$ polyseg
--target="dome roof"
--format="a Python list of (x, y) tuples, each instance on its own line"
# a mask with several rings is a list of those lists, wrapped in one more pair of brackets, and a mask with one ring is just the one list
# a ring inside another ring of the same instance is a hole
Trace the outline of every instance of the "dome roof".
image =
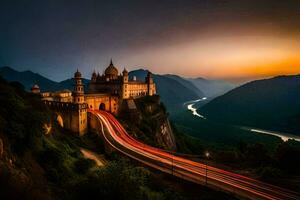
[(31, 89), (31, 90), (36, 89), (40, 89), (38, 85), (36, 84), (34, 84)]
[(118, 70), (117, 69), (113, 64), (111, 59), (110, 65), (105, 69), (105, 75), (111, 75), (118, 76)]
[(81, 77), (81, 74), (78, 70), (77, 68), (77, 70), (74, 74), (74, 77), (79, 77), (77, 78)]

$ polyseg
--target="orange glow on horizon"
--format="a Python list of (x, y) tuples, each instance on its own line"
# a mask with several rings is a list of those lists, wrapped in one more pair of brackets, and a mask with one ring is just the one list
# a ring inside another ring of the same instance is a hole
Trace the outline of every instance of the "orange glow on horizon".
[(192, 42), (173, 43), (159, 48), (155, 47), (140, 50), (134, 55), (126, 58), (129, 66), (136, 66), (139, 61), (138, 66), (149, 66), (154, 73), (163, 74), (176, 74), (188, 77), (202, 77), (210, 79), (257, 79), (270, 77), (280, 75), (300, 74), (300, 38), (296, 37), (289, 37), (266, 35), (250, 35), (248, 36), (226, 36), (222, 37), (212, 36), (208, 36), (205, 38), (196, 39)]
[(279, 75), (287, 75), (300, 74), (300, 59), (293, 57), (294, 58), (289, 58), (275, 62), (265, 62), (257, 63), (255, 62), (243, 65), (228, 67), (221, 67), (217, 74), (215, 73), (211, 74), (211, 77), (216, 78), (244, 78), (242, 77), (247, 78), (255, 77), (260, 78), (267, 77), (271, 77)]

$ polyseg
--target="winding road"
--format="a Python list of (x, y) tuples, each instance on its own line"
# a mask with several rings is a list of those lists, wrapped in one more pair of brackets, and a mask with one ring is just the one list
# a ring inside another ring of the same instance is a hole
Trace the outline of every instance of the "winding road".
[(180, 178), (200, 184), (215, 188), (221, 188), (221, 189), (235, 194), (238, 196), (253, 199), (300, 199), (300, 193), (295, 192), (272, 185), (234, 173), (196, 162), (172, 154), (163, 150), (149, 146), (131, 137), (113, 115), (107, 112), (98, 110), (89, 110), (89, 113), (97, 118), (102, 130), (100, 130), (106, 143), (113, 149), (131, 158), (156, 169), (173, 175)]

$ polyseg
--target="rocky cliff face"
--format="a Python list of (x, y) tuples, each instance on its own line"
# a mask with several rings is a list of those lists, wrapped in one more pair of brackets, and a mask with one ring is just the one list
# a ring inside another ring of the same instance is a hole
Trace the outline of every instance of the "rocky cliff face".
[(159, 145), (163, 146), (164, 149), (171, 150), (176, 150), (176, 143), (174, 135), (170, 124), (168, 118), (166, 118), (160, 125), (158, 130), (155, 135), (157, 141)]
[[(119, 119), (121, 121), (128, 132), (139, 140), (147, 144), (168, 150), (176, 150), (176, 142), (171, 126), (169, 122), (168, 117), (165, 106), (160, 102), (159, 96), (148, 96), (140, 98), (134, 100), (135, 107), (134, 111), (128, 107), (124, 109), (120, 114)], [(131, 103), (134, 101), (130, 99)]]

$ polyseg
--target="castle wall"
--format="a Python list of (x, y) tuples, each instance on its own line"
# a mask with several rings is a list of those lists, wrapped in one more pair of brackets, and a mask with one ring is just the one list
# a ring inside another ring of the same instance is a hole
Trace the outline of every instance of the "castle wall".
[(79, 134), (80, 135), (86, 134), (88, 130), (87, 121), (87, 104), (83, 103), (84, 104), (76, 104), (68, 102), (45, 101), (44, 101), (44, 103), (59, 115), (62, 117), (63, 121), (63, 127), (74, 132)]
[(76, 119), (76, 123), (77, 122), (79, 127), (78, 128), (79, 135), (83, 135), (83, 134), (87, 133), (88, 129), (87, 124), (88, 124), (87, 117), (87, 110), (85, 107), (84, 109), (80, 109), (77, 114), (78, 118), (78, 122)]
[(146, 96), (148, 92), (148, 85), (145, 83), (137, 82), (133, 82), (133, 81), (126, 84), (124, 84), (124, 92), (123, 98), (126, 99), (131, 97), (135, 98), (143, 96)]
[(149, 83), (149, 90), (148, 95), (151, 96), (156, 94), (156, 87), (155, 83), (151, 83), (150, 85)]
[(87, 104), (89, 109), (99, 109), (100, 105), (103, 103), (105, 106), (105, 110), (110, 112), (116, 114), (118, 113), (119, 105), (119, 100), (118, 96), (112, 96), (108, 94), (89, 94), (85, 96), (85, 101)]
[(89, 92), (94, 94), (96, 93), (100, 94), (99, 93), (119, 94), (120, 94), (121, 90), (121, 81), (117, 81), (111, 80), (113, 81), (105, 82), (103, 81), (94, 83), (90, 83), (89, 86)]

